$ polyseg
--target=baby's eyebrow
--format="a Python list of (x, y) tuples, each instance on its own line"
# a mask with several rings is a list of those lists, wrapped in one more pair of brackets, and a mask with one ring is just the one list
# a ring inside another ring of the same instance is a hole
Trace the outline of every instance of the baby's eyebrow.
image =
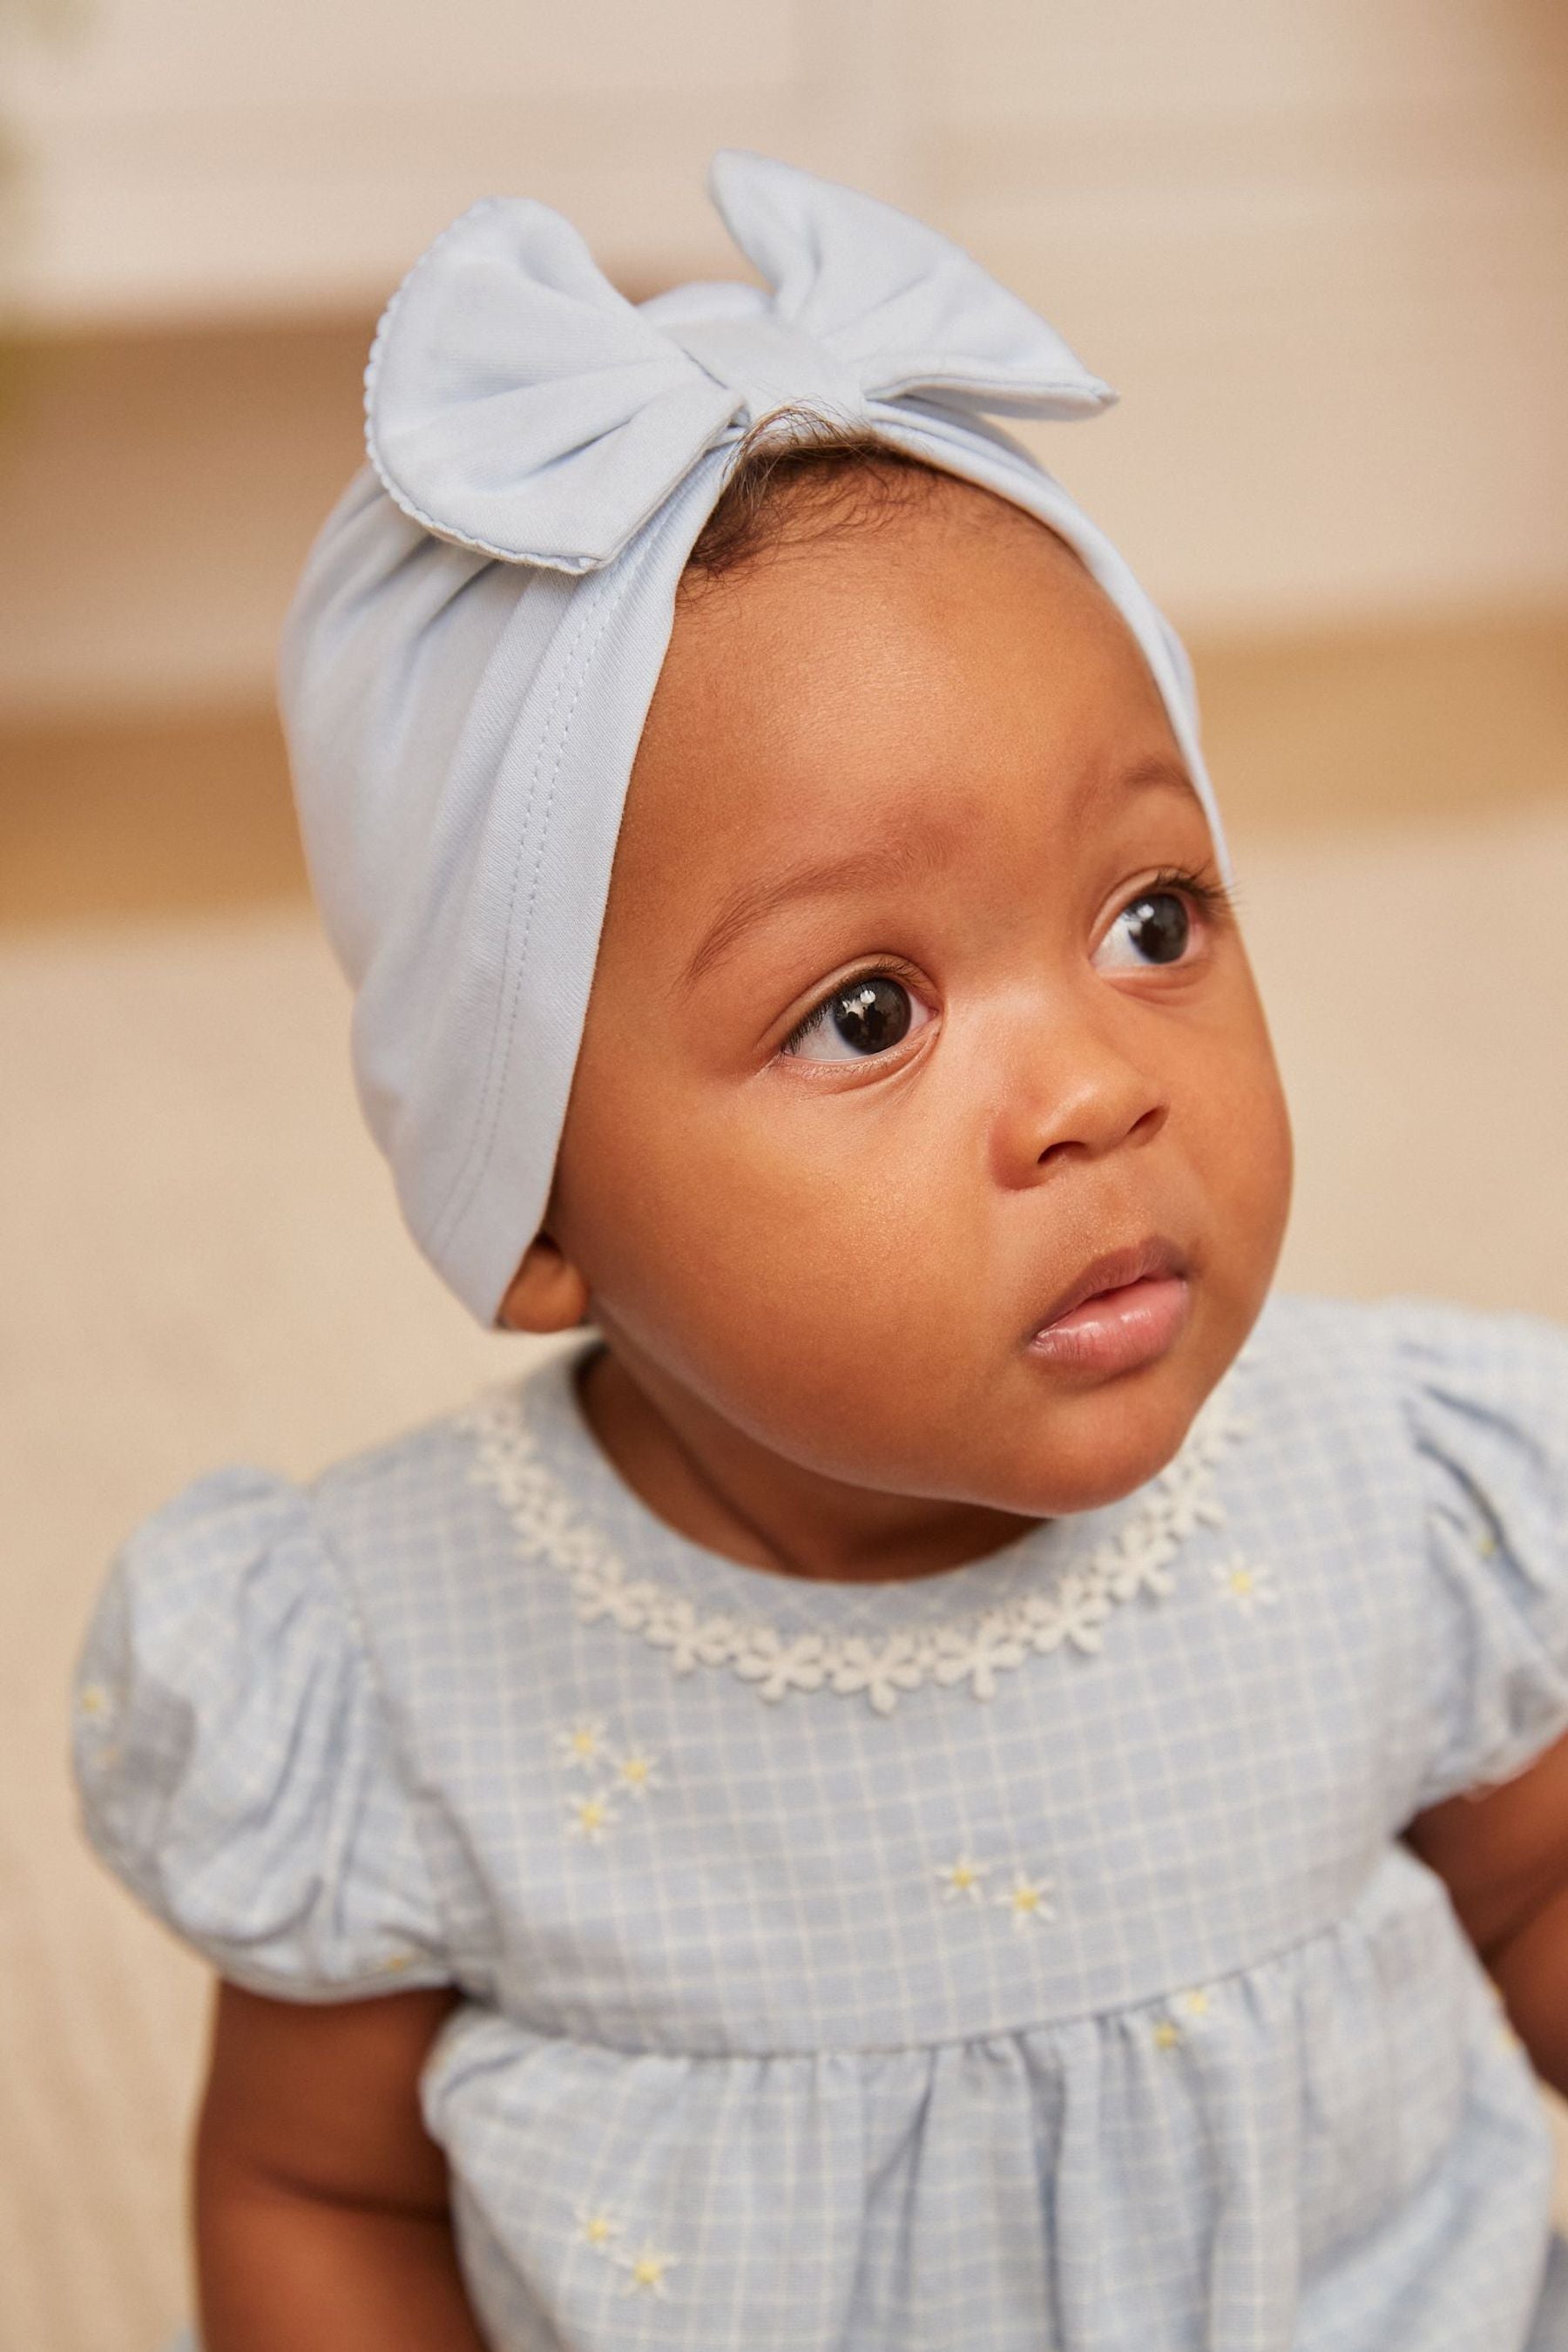
[[(733, 948), (741, 937), (757, 922), (799, 898), (847, 894), (884, 882), (919, 880), (939, 870), (952, 854), (952, 841), (939, 830), (865, 847), (840, 856), (808, 861), (743, 885), (732, 894), (687, 963), (681, 983), (689, 988)], [(1115, 780), (1117, 788), (1128, 793), (1153, 789), (1180, 792), (1202, 807), (1193, 782), (1178, 759), (1156, 753), (1122, 771)], [(1084, 798), (1103, 788), (1086, 778)]]
[(1116, 781), (1122, 790), (1129, 793), (1160, 787), (1183, 793), (1202, 807), (1201, 796), (1184, 765), (1174, 757), (1157, 753), (1140, 761), (1121, 773)]
[(951, 854), (951, 844), (941, 834), (931, 833), (861, 849), (840, 856), (808, 861), (742, 885), (729, 899), (686, 965), (682, 982), (689, 987), (731, 950), (742, 934), (762, 919), (801, 898), (851, 893), (889, 880), (914, 880), (940, 869)]

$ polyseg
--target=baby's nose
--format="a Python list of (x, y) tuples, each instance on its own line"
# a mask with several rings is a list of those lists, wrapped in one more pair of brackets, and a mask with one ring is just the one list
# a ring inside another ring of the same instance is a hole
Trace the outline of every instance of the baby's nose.
[[(1163, 1124), (1168, 1114), (1168, 1104), (1152, 1101), (1125, 1124), (1114, 1115), (1109, 1123), (1110, 1133), (1100, 1139), (1074, 1135), (1046, 1143), (1037, 1155), (1037, 1165), (1043, 1169), (1058, 1160), (1077, 1157), (1094, 1158), (1110, 1145), (1124, 1141), (1131, 1144), (1151, 1140)], [(1069, 1123), (1086, 1128), (1105, 1126), (1106, 1122), (1086, 1115)]]
[(1108, 1039), (1089, 1034), (1077, 1039), (1069, 1051), (1055, 1037), (1045, 1051), (1016, 1070), (994, 1125), (993, 1145), (997, 1180), (1011, 1189), (1036, 1183), (1070, 1162), (1094, 1160), (1120, 1149), (1142, 1147), (1154, 1139), (1169, 1118), (1170, 1101), (1161, 1082)]

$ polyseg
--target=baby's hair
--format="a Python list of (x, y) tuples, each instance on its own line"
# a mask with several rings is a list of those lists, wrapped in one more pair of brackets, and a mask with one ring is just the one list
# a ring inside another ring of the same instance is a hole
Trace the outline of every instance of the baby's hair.
[(732, 472), (688, 557), (682, 589), (724, 577), (773, 551), (784, 542), (814, 541), (852, 523), (858, 525), (903, 509), (943, 478), (933, 467), (897, 448), (867, 427), (837, 422), (804, 408), (784, 408), (755, 424), (741, 442)]

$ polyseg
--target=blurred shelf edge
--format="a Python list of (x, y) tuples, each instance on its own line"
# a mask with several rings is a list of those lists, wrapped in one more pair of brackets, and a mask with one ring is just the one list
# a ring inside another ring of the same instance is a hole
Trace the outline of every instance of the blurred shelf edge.
[[(1500, 615), (1326, 633), (1199, 640), (1194, 649), (1204, 703), (1207, 752), (1235, 837), (1384, 825), (1477, 822), (1531, 798), (1568, 796), (1568, 614)], [(283, 746), (274, 710), (259, 697), (236, 702), (0, 726), (0, 923), (14, 930), (100, 920), (153, 920), (300, 901), (305, 887)]]
[[(1536, 264), (1472, 315), (1467, 299), (1497, 244), (1471, 237), (1463, 287), (1431, 286), (1414, 269), (1404, 306), (1390, 295), (1391, 251), (1352, 300), (1306, 310), (1286, 335), (1272, 306), (1245, 342), (1200, 349), (1162, 306), (1084, 346), (1122, 385), (1124, 403), (1093, 425), (1029, 427), (1026, 437), (1115, 538), (1180, 626), (1197, 640), (1435, 625), (1481, 614), (1568, 611), (1568, 444), (1562, 433), (1560, 388), (1568, 376), (1568, 308), (1539, 299)], [(268, 689), (278, 626), (310, 540), (363, 458), (363, 375), (376, 319), (372, 310), (20, 338), (0, 347), (0, 561), (8, 613), (0, 638), (0, 726), (82, 715), (260, 702)], [(1485, 371), (1455, 369), (1451, 322), (1459, 296), (1479, 349), (1495, 342), (1510, 389), (1505, 407)]]
[(106, 919), (164, 919), (242, 909), (300, 898), (305, 879), (281, 738), (274, 714), (264, 704), (0, 729), (0, 924), (11, 929)]
[[(13, 927), (242, 907), (298, 897), (303, 881), (270, 689), (278, 625), (312, 536), (362, 459), (362, 378), (374, 319), (366, 312), (29, 338), (0, 346), (0, 560), (8, 612), (0, 640), (0, 919)], [(1558, 481), (1494, 419), (1489, 466), (1532, 520), (1518, 533), (1507, 511), (1489, 542), (1474, 534), (1440, 436), (1420, 443), (1385, 499), (1373, 550), (1332, 504), (1352, 495), (1321, 452), (1281, 478), (1268, 442), (1239, 450), (1237, 411), (1202, 420), (1197, 394), (1173, 413), (1152, 394), (1069, 441), (1058, 463), (1172, 609), (1196, 653), (1210, 761), (1234, 832), (1433, 819), (1568, 790), (1568, 585), (1542, 573), (1531, 549), (1561, 542)], [(1416, 491), (1441, 517), (1441, 533), (1410, 508)]]

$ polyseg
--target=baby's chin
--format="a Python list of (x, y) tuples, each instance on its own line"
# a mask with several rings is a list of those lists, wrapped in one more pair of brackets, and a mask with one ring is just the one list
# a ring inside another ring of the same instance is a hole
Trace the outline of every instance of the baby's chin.
[(1131, 1373), (1070, 1394), (1047, 1393), (1017, 1417), (1010, 1455), (997, 1469), (1016, 1498), (1001, 1506), (1044, 1517), (1103, 1508), (1132, 1494), (1167, 1469), (1180, 1453), (1215, 1383), (1191, 1360), (1153, 1363)]
[(1012, 1445), (990, 1462), (974, 1465), (965, 1481), (968, 1499), (1035, 1519), (1085, 1514), (1118, 1503), (1160, 1475), (1179, 1454), (1203, 1399), (1166, 1399), (1155, 1406), (1121, 1397), (1100, 1396), (1092, 1408), (1081, 1398), (1069, 1413), (1044, 1410), (1016, 1430)]
[(937, 1424), (915, 1429), (881, 1424), (869, 1413), (858, 1424), (859, 1444), (852, 1454), (836, 1445), (818, 1447), (805, 1433), (793, 1432), (778, 1449), (816, 1470), (884, 1493), (985, 1508), (1033, 1520), (1088, 1513), (1119, 1502), (1157, 1477), (1177, 1457), (1211, 1387), (1194, 1376), (1192, 1369), (1151, 1366), (1136, 1374), (1063, 1394), (1032, 1380), (1022, 1399), (975, 1401), (967, 1412), (950, 1396)]

